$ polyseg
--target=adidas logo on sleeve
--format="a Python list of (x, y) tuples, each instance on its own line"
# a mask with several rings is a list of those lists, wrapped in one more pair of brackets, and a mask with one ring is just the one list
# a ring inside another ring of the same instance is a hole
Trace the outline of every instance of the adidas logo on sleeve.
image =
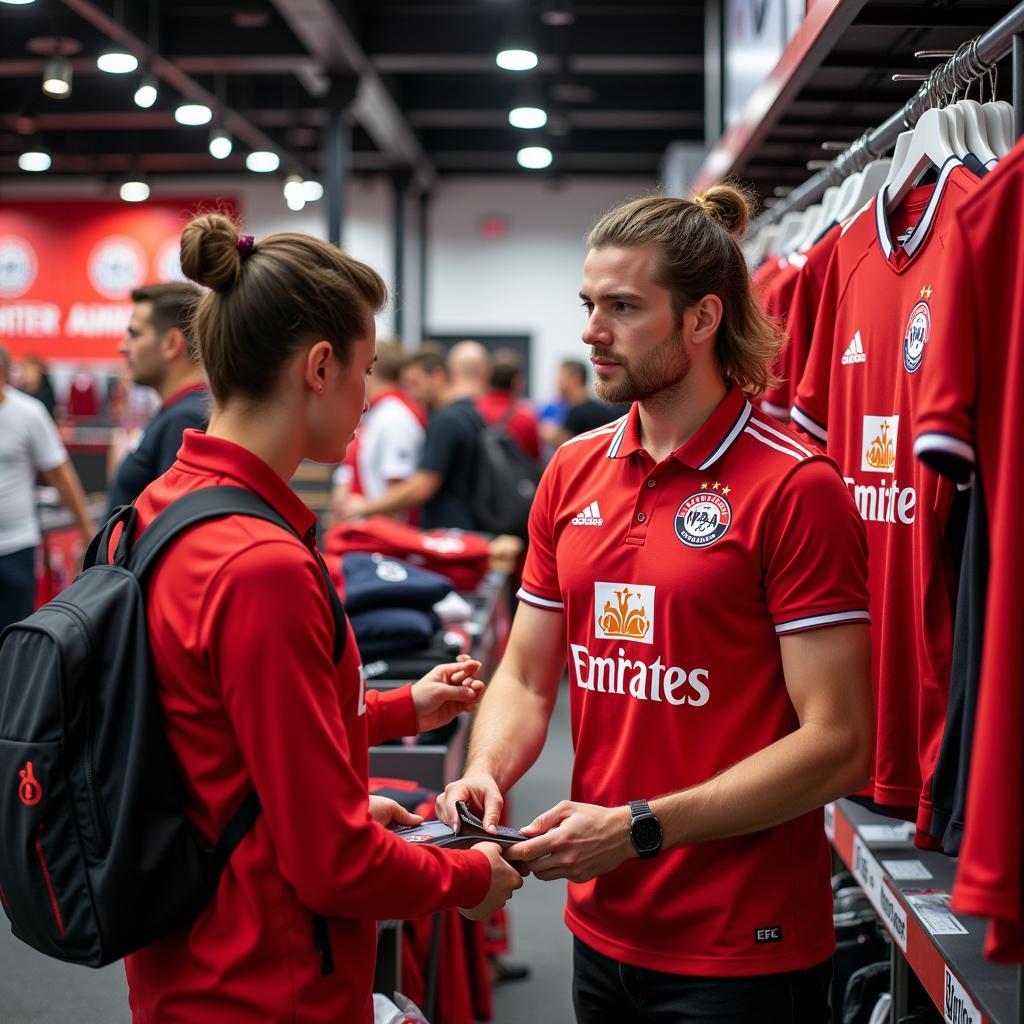
[(571, 524), (575, 526), (594, 526), (598, 527), (603, 526), (603, 522), (597, 501), (594, 501), (571, 520)]
[(858, 330), (841, 358), (842, 365), (848, 365), (866, 362), (866, 354), (862, 340), (861, 334)]

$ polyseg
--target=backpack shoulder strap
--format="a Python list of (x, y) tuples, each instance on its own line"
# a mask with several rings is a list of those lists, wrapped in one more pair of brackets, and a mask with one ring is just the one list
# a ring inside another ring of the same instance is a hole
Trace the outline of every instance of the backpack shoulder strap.
[[(183, 531), (202, 522), (231, 515), (244, 515), (274, 523), (298, 538), (297, 533), (287, 521), (261, 498), (249, 489), (230, 486), (213, 486), (188, 493), (173, 502), (150, 523), (132, 546), (127, 562), (127, 568), (141, 580), (152, 568), (168, 544)], [(335, 625), (333, 659), (336, 665), (341, 660), (347, 641), (347, 624), (343, 607), (321, 556), (317, 553), (318, 562), (326, 584)]]

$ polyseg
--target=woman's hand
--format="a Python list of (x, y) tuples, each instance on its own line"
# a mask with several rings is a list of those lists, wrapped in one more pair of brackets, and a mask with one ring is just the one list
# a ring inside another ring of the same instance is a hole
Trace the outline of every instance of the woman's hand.
[(419, 732), (437, 728), (449, 723), (461, 712), (474, 710), (484, 690), (484, 683), (476, 677), (482, 668), (481, 663), (461, 654), (456, 663), (446, 663), (438, 666), (411, 687)]
[(369, 808), (371, 816), (375, 822), (385, 827), (393, 824), (401, 826), (421, 824), (423, 820), (422, 816), (410, 812), (392, 799), (386, 797), (371, 795), (369, 799)]

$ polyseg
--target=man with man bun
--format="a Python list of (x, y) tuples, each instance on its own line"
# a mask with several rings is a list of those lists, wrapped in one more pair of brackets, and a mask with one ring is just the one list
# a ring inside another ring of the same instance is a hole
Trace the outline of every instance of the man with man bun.
[(438, 814), (452, 824), (456, 800), (469, 800), (493, 829), (507, 793), (540, 753), (567, 661), (575, 754), (571, 796), (535, 819), (509, 855), (541, 879), (569, 879), (566, 922), (574, 936), (574, 1003), (579, 1024), (700, 1021), (728, 1024), (825, 1024), (833, 948), (829, 851), (823, 828), (822, 804), (859, 788), (867, 777), (872, 735), (865, 535), (835, 463), (753, 409), (749, 399), (768, 386), (779, 337), (752, 297), (746, 265), (737, 244), (750, 215), (743, 193), (721, 185), (693, 201), (661, 196), (633, 200), (603, 216), (589, 236), (580, 297), (587, 312), (583, 335), (604, 401), (633, 403), (627, 416), (568, 441), (557, 451), (540, 484), (531, 516), (529, 550), (509, 645), (479, 710), (464, 775), (438, 798)]

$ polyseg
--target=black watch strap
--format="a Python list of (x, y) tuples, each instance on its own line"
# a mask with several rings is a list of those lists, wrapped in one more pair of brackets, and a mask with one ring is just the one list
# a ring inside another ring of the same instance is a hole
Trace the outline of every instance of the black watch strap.
[(647, 815), (653, 813), (647, 801), (642, 799), (628, 801), (632, 819), (636, 819), (639, 815)]

